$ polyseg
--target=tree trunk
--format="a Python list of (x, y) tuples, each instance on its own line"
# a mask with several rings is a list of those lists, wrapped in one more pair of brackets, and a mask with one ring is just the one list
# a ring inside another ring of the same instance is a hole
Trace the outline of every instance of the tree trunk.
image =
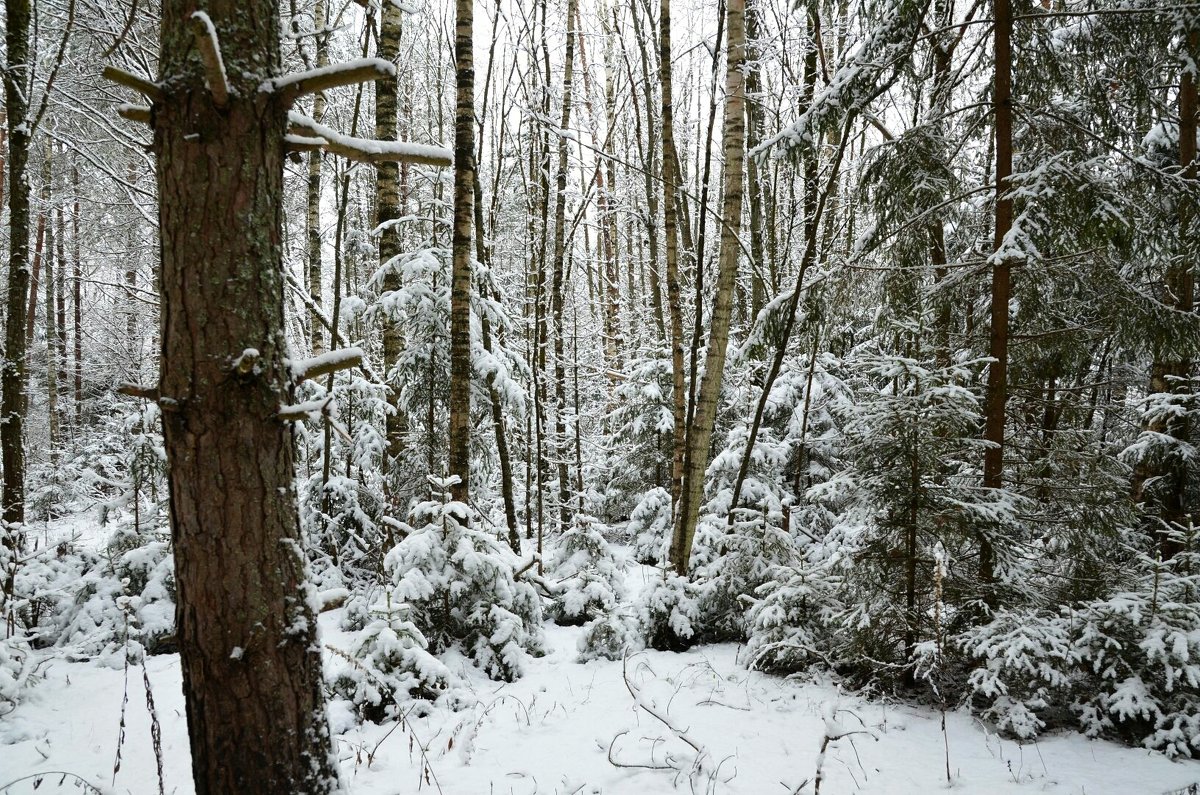
[[(1159, 552), (1164, 561), (1173, 557), (1183, 548), (1178, 540), (1172, 538), (1169, 528), (1188, 527), (1188, 463), (1182, 460), (1175, 460), (1164, 465), (1140, 466), (1135, 471), (1132, 488), (1135, 500), (1156, 504), (1146, 506), (1156, 515), (1155, 527)], [(1197, 88), (1195, 75), (1188, 69), (1181, 73), (1178, 96), (1179, 121), (1179, 162), (1184, 178), (1190, 181), (1197, 178)], [(1151, 366), (1149, 393), (1181, 392), (1189, 388), (1182, 379), (1190, 378), (1192, 366), (1188, 358), (1156, 350)], [(1166, 273), (1164, 303), (1175, 311), (1190, 313), (1194, 308), (1193, 260), (1181, 256), (1173, 260)], [(1168, 420), (1160, 420), (1150, 424), (1147, 430), (1168, 435), (1184, 442), (1190, 437), (1186, 415)], [(1185, 198), (1179, 202), (1178, 218), (1181, 242), (1185, 242), (1196, 211), (1193, 199)], [(1187, 37), (1187, 52), (1193, 59), (1200, 50), (1200, 33), (1193, 31)], [(1150, 501), (1143, 489), (1147, 479), (1162, 477), (1164, 482)]]
[(161, 27), (161, 79), (167, 88), (154, 110), (162, 263), (162, 370), (160, 388), (178, 594), (177, 629), (196, 793), (332, 793), (341, 789), (326, 720), (319, 648), (297, 517), (292, 429), (277, 414), (294, 397), (285, 348), (281, 217), (286, 104), (282, 94), (258, 91), (262, 80), (280, 68), (279, 6), (271, 0), (209, 0), (207, 10), (220, 41), (232, 90), (223, 103), (206, 86), (192, 33), (205, 37), (203, 19), (193, 19), (188, 4), (164, 3)]
[(553, 324), (555, 407), (555, 456), (557, 460), (558, 477), (560, 530), (566, 530), (570, 521), (569, 478), (565, 423), (566, 397), (564, 355), (564, 279), (566, 268), (566, 229), (565, 208), (568, 171), (568, 138), (566, 134), (571, 121), (574, 49), (575, 45), (574, 29), (578, 0), (568, 0), (567, 13), (567, 30), (562, 87), (562, 108), (557, 145), (558, 165), (556, 179), (554, 222), (554, 257), (551, 278), (551, 303), (550, 312)]
[[(310, 307), (309, 328), (310, 347), (315, 356), (325, 350), (321, 329), (322, 285), (323, 278), (322, 247), (320, 224), (320, 205), (322, 178), (322, 151), (316, 150), (309, 154), (306, 209), (307, 273), (308, 289), (313, 302)], [(328, 35), (324, 30), (327, 24), (325, 0), (314, 0), (314, 25), (317, 31), (315, 39), (316, 65), (319, 69), (328, 65)], [(323, 123), (326, 102), (323, 93), (317, 92), (313, 98), (313, 119), (319, 123)]]
[(74, 420), (76, 429), (82, 427), (82, 406), (83, 402), (82, 385), (82, 265), (79, 223), (81, 213), (79, 172), (77, 163), (72, 162), (72, 182), (74, 197), (72, 221), (73, 308), (74, 354), (73, 370), (74, 380)]
[[(995, 119), (995, 221), (991, 293), (991, 324), (989, 340), (989, 356), (994, 360), (989, 367), (986, 391), (984, 439), (990, 443), (984, 455), (983, 486), (997, 490), (1003, 486), (1003, 464), (1005, 433), (1005, 409), (1007, 398), (1007, 376), (1010, 290), (1010, 264), (1003, 246), (1013, 221), (1013, 202), (1006, 195), (1012, 170), (1011, 40), (1012, 23), (1011, 0), (994, 0), (994, 28), (995, 78), (993, 92)], [(995, 580), (994, 550), (990, 541), (984, 537), (980, 539), (980, 578), (985, 584)]]
[(5, 100), (9, 146), (8, 166), (9, 204), (9, 253), (4, 356), (0, 381), (0, 457), (3, 467), (3, 492), (0, 496), (0, 516), (5, 524), (5, 545), (11, 549), (20, 547), (19, 531), (15, 526), (24, 523), (24, 481), (25, 465), (23, 428), (26, 405), (26, 300), (29, 287), (29, 223), (30, 201), (27, 168), (31, 133), (27, 119), (28, 105), (25, 83), (30, 65), (29, 39), (32, 4), (27, 0), (6, 0), (6, 43), (7, 63), (4, 72)]
[[(392, 373), (398, 362), (405, 343), (400, 325), (385, 311), (382, 323), (384, 377), (389, 385), (388, 402), (390, 409), (385, 420), (385, 434), (388, 455), (393, 467), (401, 455), (407, 428), (407, 408), (401, 401), (400, 385), (395, 382)], [(399, 171), (397, 163), (380, 163), (377, 167), (376, 198), (376, 225), (380, 226), (400, 218)], [(375, 138), (382, 141), (394, 141), (397, 137), (398, 78), (381, 80), (376, 83)], [(377, 56), (395, 64), (399, 58), (401, 35), (401, 9), (394, 3), (386, 2), (382, 4)], [(380, 232), (379, 259), (381, 267), (393, 264), (385, 273), (381, 286), (384, 293), (399, 290), (401, 286), (400, 274), (395, 269), (393, 261), (401, 252), (399, 229), (393, 222)]]
[(728, 0), (726, 11), (727, 57), (726, 76), (726, 96), (723, 139), (725, 170), (718, 275), (711, 319), (709, 343), (693, 421), (688, 429), (681, 507), (672, 542), (671, 557), (677, 572), (683, 576), (687, 573), (704, 487), (704, 478), (723, 376), (731, 317), (733, 292), (738, 270), (743, 192), (743, 173), (745, 118), (744, 74), (745, 52), (744, 0)]
[(43, 258), (46, 254), (45, 249), (48, 210), (51, 198), (52, 162), (49, 144), (46, 146), (41, 172), (40, 206), (35, 236), (36, 240), (29, 286), (28, 305), (25, 313), (26, 323), (26, 347), (32, 343), (34, 333), (38, 295)]
[(471, 375), (472, 371), (470, 331), (472, 266), (471, 262), (472, 226), (474, 219), (475, 141), (473, 37), (473, 0), (456, 0), (455, 56), (456, 72), (456, 98), (451, 301), (449, 431), (449, 474), (460, 478), (450, 489), (451, 499), (464, 503), (469, 502), (471, 406)]
[(676, 151), (673, 127), (673, 99), (670, 0), (661, 0), (658, 38), (661, 100), (661, 116), (663, 147), (662, 172), (666, 269), (672, 366), (672, 403), (673, 435), (671, 485), (673, 519), (677, 522), (680, 517), (679, 509), (684, 478), (684, 464), (687, 439), (682, 302), (678, 263), (678, 216), (676, 204)]

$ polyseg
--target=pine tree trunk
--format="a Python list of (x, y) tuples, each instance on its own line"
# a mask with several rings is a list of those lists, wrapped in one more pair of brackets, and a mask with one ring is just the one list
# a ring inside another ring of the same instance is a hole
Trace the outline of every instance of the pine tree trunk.
[(682, 575), (687, 574), (704, 488), (704, 479), (723, 376), (731, 318), (733, 293), (738, 270), (743, 192), (743, 171), (745, 124), (744, 66), (745, 56), (744, 0), (728, 0), (726, 11), (727, 48), (726, 93), (723, 139), (725, 170), (718, 273), (704, 373), (700, 386), (693, 421), (688, 429), (681, 508), (671, 547), (671, 558), (677, 572)]
[(0, 607), (5, 607), (14, 590), (18, 558), (24, 542), (24, 479), (25, 465), (23, 428), (26, 405), (26, 365), (25, 302), (29, 284), (29, 229), (30, 195), (26, 172), (30, 146), (30, 132), (27, 121), (28, 107), (24, 81), (30, 64), (29, 44), (31, 5), (27, 0), (6, 0), (6, 29), (5, 36), (7, 59), (3, 73), (7, 130), (9, 149), (7, 161), (9, 192), (9, 252), (4, 356), (0, 376), (0, 454), (3, 471), (3, 488), (0, 497), (0, 537), (6, 558), (0, 590)]
[[(995, 121), (995, 220), (991, 294), (991, 323), (989, 341), (989, 356), (994, 360), (989, 367), (986, 391), (984, 439), (991, 443), (984, 455), (983, 486), (993, 489), (1002, 488), (1005, 433), (1005, 410), (1007, 399), (1007, 376), (1010, 290), (1010, 264), (1003, 248), (1005, 239), (1013, 224), (1013, 201), (1005, 196), (1012, 171), (1011, 38), (1012, 24), (1011, 0), (994, 0), (994, 30), (995, 76), (993, 94)], [(980, 560), (980, 578), (985, 584), (995, 580), (995, 557), (991, 541), (981, 537)]]
[(178, 594), (177, 625), (195, 790), (200, 795), (235, 793), (329, 793), (341, 790), (325, 714), (320, 655), (297, 516), (292, 428), (278, 418), (279, 407), (292, 402), (293, 390), (286, 362), (281, 239), (284, 141), (287, 108), (281, 95), (257, 90), (263, 79), (280, 69), (279, 6), (271, 0), (210, 0), (206, 9), (219, 36), (232, 91), (222, 109), (209, 91), (196, 52), (189, 4), (164, 3), (161, 22), (162, 81), (168, 88), (154, 110), (162, 263), (162, 370), (160, 388)]
[(472, 226), (474, 219), (475, 141), (473, 37), (473, 0), (456, 0), (455, 56), (456, 76), (455, 152), (454, 171), (454, 221), (452, 241), (451, 325), (450, 336), (449, 474), (460, 478), (450, 489), (451, 499), (464, 503), (469, 502), (471, 406), (471, 375), (472, 371), (470, 333), (472, 267), (471, 262)]

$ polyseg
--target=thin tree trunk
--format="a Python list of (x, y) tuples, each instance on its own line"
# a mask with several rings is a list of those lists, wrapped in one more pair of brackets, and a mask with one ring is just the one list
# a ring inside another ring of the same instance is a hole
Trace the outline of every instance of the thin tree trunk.
[[(994, 30), (995, 76), (993, 92), (995, 119), (995, 222), (991, 293), (991, 324), (989, 340), (989, 355), (993, 360), (989, 367), (986, 392), (984, 439), (990, 443), (984, 455), (983, 486), (992, 489), (1002, 489), (1007, 386), (1010, 287), (1010, 264), (1003, 245), (1013, 221), (1013, 201), (1006, 195), (1012, 170), (1011, 41), (1012, 22), (1011, 0), (994, 0)], [(980, 538), (980, 579), (986, 584), (995, 580), (995, 558), (993, 546), (985, 536)]]
[(557, 167), (554, 213), (553, 267), (551, 277), (551, 303), (550, 312), (553, 322), (555, 409), (555, 454), (558, 472), (559, 510), (560, 531), (569, 527), (571, 511), (569, 492), (570, 488), (565, 420), (566, 402), (564, 332), (564, 278), (566, 267), (566, 231), (565, 208), (568, 171), (568, 138), (566, 134), (571, 122), (574, 53), (575, 45), (574, 27), (578, 0), (568, 0), (567, 13), (567, 30), (562, 87), (562, 104), (557, 147)]
[[(322, 150), (315, 150), (309, 154), (308, 169), (306, 215), (307, 274), (308, 288), (312, 301), (309, 313), (309, 337), (311, 350), (315, 356), (325, 350), (321, 327), (323, 266), (320, 221), (320, 203), (322, 188)], [(329, 65), (328, 41), (325, 0), (314, 0), (314, 23), (317, 33), (315, 39), (316, 65), (319, 69)], [(313, 98), (313, 120), (323, 124), (326, 102), (323, 92), (317, 92)]]
[[(376, 226), (388, 225), (379, 233), (379, 265), (387, 268), (381, 281), (382, 292), (393, 292), (401, 288), (401, 278), (394, 261), (401, 253), (399, 229), (393, 222), (400, 217), (399, 170), (397, 163), (380, 163), (377, 167), (376, 198)], [(400, 385), (395, 382), (393, 372), (399, 360), (404, 343), (401, 325), (385, 311), (382, 322), (383, 354), (383, 370), (389, 386), (388, 399), (389, 409), (385, 422), (387, 454), (393, 468), (401, 457), (407, 428), (407, 407), (401, 403)], [(375, 139), (383, 141), (394, 141), (397, 137), (398, 78), (378, 81), (375, 90)], [(402, 10), (394, 3), (386, 2), (382, 4), (377, 56), (393, 63), (398, 62), (400, 51)]]
[(452, 246), (451, 320), (450, 341), (449, 474), (460, 479), (449, 488), (452, 499), (464, 503), (469, 502), (471, 406), (471, 347), (470, 342), (472, 226), (475, 213), (475, 141), (473, 31), (473, 0), (456, 0), (455, 56), (456, 72), (455, 158), (454, 167), (454, 220)]
[(302, 792), (316, 795), (340, 791), (338, 767), (326, 721), (320, 655), (297, 516), (292, 428), (277, 417), (294, 396), (284, 341), (284, 274), (281, 245), (284, 139), (288, 107), (280, 93), (261, 93), (262, 72), (278, 73), (280, 62), (278, 0), (208, 0), (207, 12), (225, 55), (232, 90), (223, 104), (209, 91), (195, 51), (194, 34), (204, 36), (205, 19), (193, 18), (190, 5), (169, 3), (162, 8), (160, 69), (165, 91), (154, 113), (162, 262), (162, 372), (160, 386), (178, 595), (176, 620), (195, 789), (198, 794)]
[(738, 270), (743, 192), (743, 171), (745, 124), (744, 68), (745, 57), (744, 0), (728, 0), (726, 11), (727, 46), (726, 93), (723, 139), (725, 170), (718, 275), (710, 326), (710, 334), (703, 378), (700, 385), (694, 419), (688, 430), (681, 509), (672, 542), (671, 557), (678, 574), (686, 575), (704, 490), (704, 479), (723, 376), (731, 317), (733, 292)]
[(675, 166), (676, 151), (673, 127), (673, 98), (670, 0), (661, 0), (658, 38), (661, 100), (660, 104), (663, 146), (662, 183), (664, 218), (666, 270), (670, 332), (672, 372), (672, 416), (673, 422), (671, 488), (673, 521), (678, 522), (681, 515), (679, 511), (684, 480), (684, 467), (687, 438), (682, 300), (678, 260), (678, 217), (676, 203), (677, 170)]
[(50, 147), (46, 146), (41, 172), (40, 207), (35, 237), (36, 241), (29, 286), (28, 306), (25, 313), (26, 323), (26, 346), (32, 343), (33, 339), (43, 257), (47, 255), (45, 249), (49, 206), (51, 198), (52, 162)]
[(82, 427), (83, 394), (82, 335), (82, 264), (80, 234), (80, 219), (81, 213), (79, 172), (77, 162), (72, 162), (72, 183), (74, 195), (74, 203), (72, 215), (73, 304), (74, 358), (73, 367), (74, 383), (75, 425), (77, 429)]

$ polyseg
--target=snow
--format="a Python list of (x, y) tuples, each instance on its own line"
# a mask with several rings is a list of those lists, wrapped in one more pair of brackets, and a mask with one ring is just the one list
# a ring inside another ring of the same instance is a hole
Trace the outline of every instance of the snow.
[(225, 67), (218, 37), (216, 29), (211, 19), (206, 12), (199, 10), (191, 15), (192, 19), (196, 20), (202, 24), (211, 43), (216, 62), (223, 85), (227, 87), (229, 85), (228, 76)]
[[(696, 765), (695, 790), (728, 793), (810, 792), (829, 726), (846, 736), (829, 740), (821, 770), (823, 791), (902, 794), (946, 790), (947, 742), (953, 790), (969, 793), (1086, 793), (1090, 795), (1167, 792), (1200, 781), (1200, 762), (1172, 762), (1162, 755), (1068, 734), (1045, 737), (1035, 745), (1019, 745), (989, 732), (978, 720), (959, 710), (945, 714), (945, 736), (938, 711), (847, 696), (831, 683), (783, 679), (747, 671), (737, 660), (737, 645), (702, 646), (685, 653), (642, 652), (623, 660), (575, 662), (582, 628), (547, 627), (548, 656), (527, 661), (527, 675), (511, 684), (496, 684), (462, 659), (446, 654), (447, 665), (469, 683), (473, 698), (457, 711), (439, 702), (425, 716), (409, 715), (404, 726), (364, 724), (356, 728), (342, 701), (331, 704), (344, 779), (356, 795), (391, 795), (398, 787), (456, 795), (488, 793), (663, 793), (689, 791), (687, 771)], [(114, 792), (143, 793), (158, 791), (144, 686), (135, 665), (130, 672), (54, 659), (42, 667), (43, 682), (31, 689), (13, 713), (0, 718), (0, 785), (39, 772), (66, 771)], [(178, 655), (148, 656), (145, 667), (161, 723), (167, 792), (192, 793)], [(344, 649), (348, 637), (338, 629), (341, 609), (322, 615), (323, 642)], [(121, 702), (128, 691), (120, 771), (113, 777)], [(636, 567), (626, 581), (637, 590), (659, 576), (653, 569)], [(425, 757), (438, 787), (418, 788)], [(66, 791), (53, 775), (37, 792)], [(14, 795), (35, 791), (31, 780), (9, 790)], [(671, 725), (650, 715), (647, 706)]]

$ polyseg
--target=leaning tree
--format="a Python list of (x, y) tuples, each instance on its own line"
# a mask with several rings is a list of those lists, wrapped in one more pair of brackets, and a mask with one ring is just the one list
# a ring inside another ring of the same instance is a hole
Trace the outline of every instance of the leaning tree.
[(281, 222), (284, 159), (289, 151), (326, 150), (371, 163), (395, 158), (449, 166), (452, 156), (446, 149), (348, 138), (293, 109), (298, 99), (337, 86), (394, 76), (394, 65), (375, 59), (282, 76), (278, 0), (208, 0), (206, 10), (173, 0), (162, 7), (160, 77), (156, 82), (109, 67), (106, 76), (147, 96), (149, 106), (121, 106), (122, 115), (152, 126), (160, 210), (162, 310), (162, 363), (158, 388), (129, 386), (125, 391), (156, 400), (163, 412), (178, 593), (177, 626), (195, 784), (197, 793), (329, 793), (341, 789), (325, 716), (315, 612), (306, 578), (295, 496), (292, 421), (307, 416), (312, 406), (292, 405), (297, 382), (361, 362), (361, 351), (336, 350), (311, 360), (289, 361), (285, 343)]

